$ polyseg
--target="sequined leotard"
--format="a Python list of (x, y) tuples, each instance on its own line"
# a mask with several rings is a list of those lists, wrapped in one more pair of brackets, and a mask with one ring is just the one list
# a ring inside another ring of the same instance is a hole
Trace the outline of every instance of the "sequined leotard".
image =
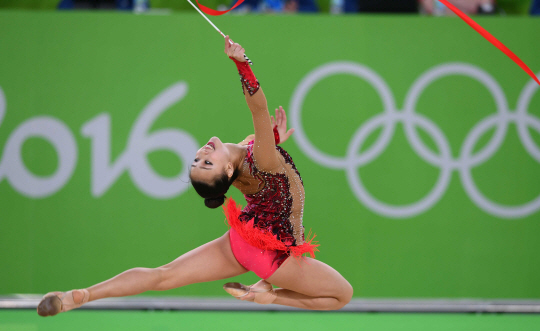
[[(258, 193), (245, 195), (247, 206), (241, 211), (232, 198), (228, 200), (224, 207), (228, 222), (231, 227), (231, 244), (237, 260), (249, 270), (248, 264), (264, 265), (265, 257), (275, 270), (288, 255), (300, 256), (305, 253), (310, 253), (313, 257), (318, 245), (311, 242), (305, 242), (302, 222), (304, 199), (303, 181), (289, 154), (279, 146), (275, 146), (282, 159), (282, 168), (274, 173), (262, 171), (258, 168), (253, 151), (253, 140), (247, 145), (247, 152), (244, 162), (244, 166), (248, 167), (251, 175), (260, 180)], [(243, 245), (248, 245), (254, 248), (251, 254), (257, 254), (262, 256), (237, 256), (240, 254), (245, 255), (246, 250), (251, 252), (251, 248), (239, 245), (233, 241), (240, 240)], [(264, 277), (255, 271), (259, 276)]]
[[(303, 242), (303, 228), (300, 220), (300, 224), (296, 225), (302, 227), (302, 229), (295, 229), (295, 226), (290, 221), (293, 204), (293, 197), (290, 191), (291, 184), (287, 175), (283, 173), (278, 173), (274, 174), (262, 171), (256, 167), (253, 155), (253, 141), (247, 146), (247, 153), (245, 161), (249, 168), (250, 172), (254, 177), (258, 177), (260, 182), (259, 187), (263, 187), (256, 194), (248, 195), (244, 195), (248, 204), (243, 210), (240, 216), (240, 221), (247, 222), (253, 219), (254, 226), (260, 229), (266, 229), (275, 235), (277, 239), (289, 245), (297, 245), (295, 235), (300, 235)], [(299, 184), (303, 187), (303, 182), (299, 173), (290, 156), (282, 147), (275, 146), (282, 156), (286, 164), (290, 165), (298, 177)]]

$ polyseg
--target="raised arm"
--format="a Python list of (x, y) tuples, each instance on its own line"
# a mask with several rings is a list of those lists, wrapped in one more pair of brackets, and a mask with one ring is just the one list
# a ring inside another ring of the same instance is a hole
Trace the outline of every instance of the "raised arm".
[(255, 136), (255, 141), (253, 151), (258, 168), (265, 171), (272, 171), (277, 170), (280, 165), (279, 156), (275, 148), (275, 143), (272, 123), (268, 109), (267, 102), (264, 94), (249, 65), (244, 58), (245, 49), (237, 43), (230, 44), (228, 35), (225, 39), (225, 53), (235, 62), (241, 78), (242, 86), (247, 104), (251, 112), (254, 126)]

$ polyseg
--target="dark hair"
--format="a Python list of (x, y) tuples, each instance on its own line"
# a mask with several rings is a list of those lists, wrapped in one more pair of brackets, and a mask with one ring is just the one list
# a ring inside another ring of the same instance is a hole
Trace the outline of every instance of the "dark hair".
[(204, 202), (206, 207), (214, 209), (220, 206), (224, 203), (225, 199), (225, 195), (232, 184), (239, 174), (238, 168), (236, 169), (230, 179), (225, 172), (220, 176), (218, 176), (210, 186), (208, 183), (197, 181), (192, 181), (192, 184), (196, 191), (201, 197), (205, 198)]

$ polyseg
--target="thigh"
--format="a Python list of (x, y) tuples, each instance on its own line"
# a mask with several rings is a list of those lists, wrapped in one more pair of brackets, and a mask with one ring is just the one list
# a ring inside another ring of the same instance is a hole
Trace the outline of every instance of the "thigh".
[(223, 236), (212, 241), (184, 254), (173, 261), (163, 266), (158, 268), (162, 273), (162, 281), (159, 287), (165, 289), (171, 289), (196, 283), (213, 281), (233, 277), (244, 273), (248, 271), (238, 263), (233, 254), (231, 249), (228, 230)]
[(310, 258), (305, 257), (300, 260), (293, 257), (289, 257), (274, 274), (266, 280), (276, 286), (306, 295), (314, 297), (333, 297), (338, 298), (342, 296), (352, 295), (352, 287), (346, 279), (337, 271), (328, 265), (320, 261)]

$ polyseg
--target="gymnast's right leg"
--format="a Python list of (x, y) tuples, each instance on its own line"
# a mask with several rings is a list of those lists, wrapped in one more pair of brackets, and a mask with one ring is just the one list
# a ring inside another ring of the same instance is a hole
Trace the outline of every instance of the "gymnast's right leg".
[(51, 292), (44, 297), (38, 306), (38, 314), (42, 316), (52, 316), (58, 313), (76, 308), (87, 302), (109, 297), (120, 297), (134, 295), (148, 291), (162, 291), (197, 283), (219, 280), (236, 276), (248, 271), (240, 265), (235, 258), (230, 247), (229, 233), (227, 232), (221, 237), (184, 254), (166, 265), (156, 268), (136, 268), (128, 270), (108, 280), (85, 289), (66, 292)]

